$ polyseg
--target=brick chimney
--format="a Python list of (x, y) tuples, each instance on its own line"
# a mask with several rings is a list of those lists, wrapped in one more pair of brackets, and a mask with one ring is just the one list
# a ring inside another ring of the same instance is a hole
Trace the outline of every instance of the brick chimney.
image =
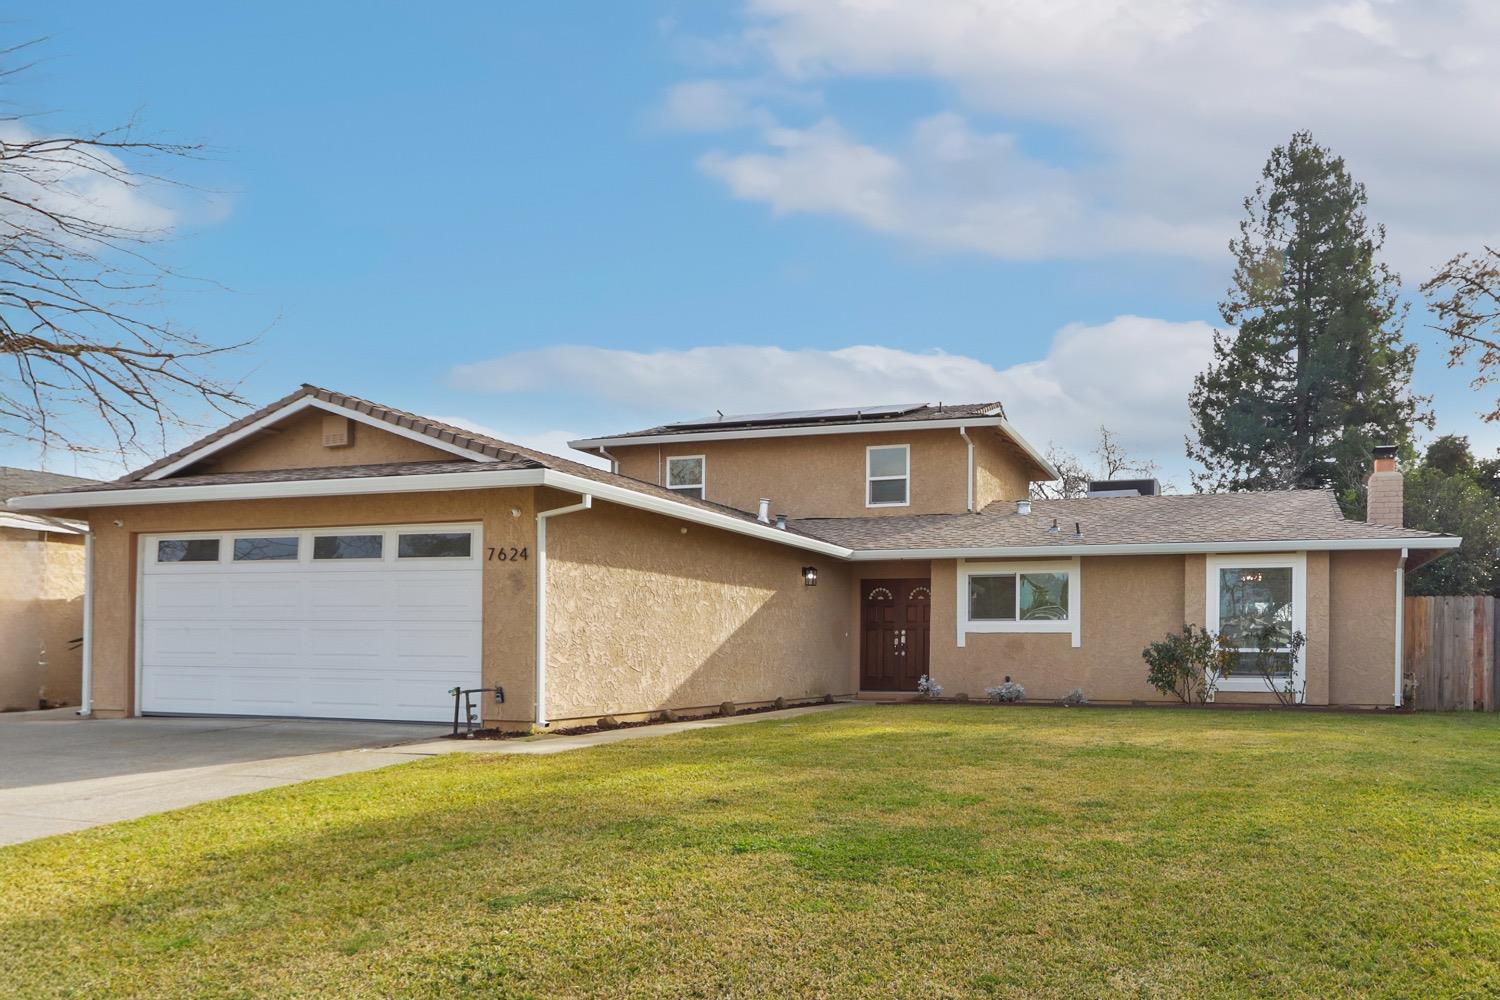
[(1396, 445), (1383, 445), (1374, 447), (1373, 469), (1367, 481), (1367, 522), (1396, 527), (1404, 527), (1404, 502), (1403, 489), (1404, 477), (1397, 467)]

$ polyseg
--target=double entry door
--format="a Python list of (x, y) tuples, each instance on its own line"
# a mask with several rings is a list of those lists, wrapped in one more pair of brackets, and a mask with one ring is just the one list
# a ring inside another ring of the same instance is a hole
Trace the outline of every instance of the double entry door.
[(874, 579), (861, 581), (861, 689), (868, 691), (916, 691), (919, 678), (928, 672), (931, 599), (930, 578)]

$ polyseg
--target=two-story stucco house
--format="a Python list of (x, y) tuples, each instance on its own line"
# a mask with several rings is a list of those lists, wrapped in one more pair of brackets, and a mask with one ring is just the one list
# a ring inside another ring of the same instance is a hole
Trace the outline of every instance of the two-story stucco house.
[[(613, 463), (609, 472), (324, 389), (306, 387), (119, 481), (12, 500), (12, 508), (84, 520), (91, 526), (85, 704), (96, 715), (180, 713), (441, 720), (451, 715), (450, 687), (487, 688), (485, 721), (516, 726), (831, 695), (906, 696), (927, 673), (950, 693), (976, 695), (1010, 675), (1035, 699), (1057, 699), (1079, 686), (1094, 703), (1160, 700), (1146, 681), (1141, 649), (1187, 622), (1230, 629), (1269, 616), (1308, 636), (1296, 675), (1309, 704), (1388, 706), (1401, 703), (1400, 616), (1403, 571), (1457, 546), (1460, 539), (1402, 528), (1399, 471), (1383, 453), (1370, 479), (1372, 523), (1348, 522), (1325, 491), (1159, 497), (1148, 484), (1117, 484), (1095, 499), (1028, 501), (1029, 486), (1056, 474), (995, 405), (926, 404), (710, 418), (573, 443)], [(1269, 701), (1264, 679), (1228, 676), (1220, 701)]]

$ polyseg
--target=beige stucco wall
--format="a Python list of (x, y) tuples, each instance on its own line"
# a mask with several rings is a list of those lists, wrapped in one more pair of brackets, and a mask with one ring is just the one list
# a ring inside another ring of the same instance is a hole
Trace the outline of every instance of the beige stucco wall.
[[(622, 474), (653, 483), (663, 482), (668, 457), (705, 455), (708, 499), (754, 512), (761, 497), (772, 498), (772, 512), (797, 517), (893, 516), (965, 511), (968, 500), (968, 456), (966, 443), (956, 428), (905, 433), (861, 433), (656, 444), (611, 448)], [(993, 428), (979, 427), (968, 430), (976, 445), (976, 498), (1024, 497), (1031, 464)], [(866, 507), (866, 449), (872, 445), (905, 444), (911, 445), (911, 503), (907, 507)]]
[[(1203, 555), (1089, 557), (1081, 560), (1082, 592), (1081, 646), (1074, 648), (1067, 634), (969, 634), (962, 649), (957, 645), (957, 564), (950, 559), (930, 562), (933, 599), (930, 670), (949, 696), (963, 692), (975, 698), (1008, 675), (1026, 687), (1028, 699), (1057, 700), (1079, 686), (1092, 702), (1168, 701), (1146, 683), (1142, 649), (1187, 622), (1201, 627), (1205, 618), (1206, 562)], [(1392, 704), (1394, 640), (1394, 553), (1333, 553), (1316, 551), (1307, 553), (1307, 703), (1377, 707)], [(928, 563), (857, 563), (854, 580), (923, 575)], [(1271, 694), (1220, 692), (1217, 700), (1226, 704), (1275, 702)], [(857, 622), (859, 588), (854, 586), (850, 602), (852, 620)], [(857, 640), (850, 660), (856, 679), (859, 656)]]
[[(145, 533), (476, 521), (482, 523), (485, 546), (535, 546), (535, 490), (527, 487), (470, 491), (154, 505), (96, 509), (85, 513), (95, 533), (93, 670), (94, 710), (104, 717), (134, 712), (134, 611), (138, 538)], [(487, 721), (531, 719), (534, 646), (534, 581), (533, 562), (486, 561), (483, 572), (484, 621), (482, 642), (485, 685), (502, 684), (508, 701)]]
[[(591, 510), (555, 518), (548, 527), (549, 713), (553, 720), (677, 708), (812, 697), (853, 692), (847, 668), (853, 625), (848, 617), (849, 565), (800, 550), (601, 502)], [(818, 567), (818, 586), (805, 587), (800, 572), (804, 564)]]
[(84, 568), (83, 536), (5, 528), (0, 530), (0, 710), (32, 710), (36, 708), (78, 704), (81, 691), (81, 649), (70, 648), (69, 643), (82, 635), (82, 603)]
[(452, 453), (351, 420), (351, 445), (326, 448), (322, 443), (322, 422), (327, 413), (316, 408), (309, 408), (287, 418), (267, 430), (212, 456), (207, 460), (183, 470), (182, 475), (344, 466), (404, 462), (455, 460)]
[(1396, 640), (1395, 575), (1399, 559), (1395, 551), (1331, 553), (1329, 597), (1332, 645), (1336, 666), (1330, 675), (1329, 702), (1348, 705), (1391, 705), (1394, 697)]

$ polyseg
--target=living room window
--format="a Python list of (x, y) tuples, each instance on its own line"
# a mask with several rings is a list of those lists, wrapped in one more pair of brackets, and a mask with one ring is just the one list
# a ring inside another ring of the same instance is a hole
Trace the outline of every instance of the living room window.
[(676, 492), (704, 499), (706, 486), (706, 463), (704, 455), (668, 457), (667, 462), (667, 487)]
[[(1257, 638), (1267, 627), (1280, 639), (1289, 640), (1294, 631), (1306, 632), (1306, 595), (1305, 552), (1285, 555), (1257, 557), (1233, 556), (1210, 556), (1207, 561), (1205, 624), (1210, 631), (1223, 631), (1236, 651), (1243, 668), (1219, 680), (1219, 691), (1268, 691), (1268, 680), (1256, 670)], [(1290, 680), (1294, 689), (1302, 689), (1306, 662), (1292, 662), (1289, 644), (1280, 648), (1285, 655), (1282, 671), (1271, 678), (1278, 688)]]
[(1080, 563), (1077, 559), (1065, 561), (996, 563), (971, 563), (960, 561), (958, 565), (958, 645), (964, 646), (966, 634), (1009, 632), (1066, 633), (1073, 635), (1073, 645), (1080, 645), (1081, 634), (1079, 617)]
[(867, 448), (867, 507), (909, 506), (910, 468), (910, 445), (871, 446)]

